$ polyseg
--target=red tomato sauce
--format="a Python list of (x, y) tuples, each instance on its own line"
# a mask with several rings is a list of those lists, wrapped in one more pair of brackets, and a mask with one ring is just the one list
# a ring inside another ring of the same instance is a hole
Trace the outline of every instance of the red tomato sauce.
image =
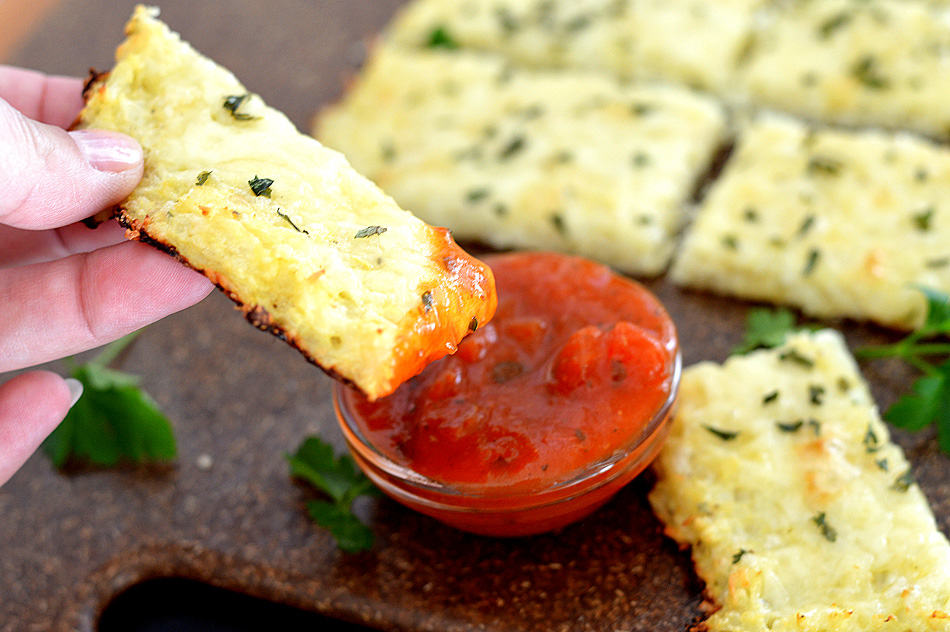
[(669, 399), (677, 348), (675, 328), (659, 301), (643, 287), (595, 263), (579, 258), (543, 253), (517, 253), (483, 258), (494, 271), (499, 299), (495, 319), (464, 339), (454, 355), (440, 359), (385, 398), (371, 402), (350, 388), (343, 397), (359, 430), (367, 441), (391, 460), (433, 480), (461, 490), (502, 490), (529, 493), (572, 478), (579, 472), (626, 449), (642, 437), (645, 428)]

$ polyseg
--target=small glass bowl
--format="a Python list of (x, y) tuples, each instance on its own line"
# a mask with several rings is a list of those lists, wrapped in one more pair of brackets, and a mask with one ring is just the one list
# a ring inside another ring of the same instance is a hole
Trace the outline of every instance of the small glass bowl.
[(333, 392), (334, 409), (341, 429), (356, 463), (377, 487), (401, 504), (461, 530), (489, 536), (523, 536), (554, 530), (586, 517), (605, 503), (618, 491), (647, 467), (657, 455), (669, 431), (669, 422), (677, 396), (681, 370), (681, 356), (677, 349), (668, 381), (669, 395), (638, 435), (627, 444), (606, 457), (591, 463), (567, 478), (536, 489), (515, 491), (471, 484), (452, 486), (431, 479), (395, 462), (370, 443), (360, 431), (349, 398), (360, 395), (348, 387), (336, 382)]

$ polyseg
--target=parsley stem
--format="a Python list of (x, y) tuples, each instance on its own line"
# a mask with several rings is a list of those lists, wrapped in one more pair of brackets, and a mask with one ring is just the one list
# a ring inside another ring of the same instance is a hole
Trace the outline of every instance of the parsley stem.
[(139, 332), (135, 331), (109, 344), (92, 360), (88, 363), (101, 367), (106, 367), (113, 362), (118, 355), (138, 336)]
[(912, 365), (923, 373), (930, 375), (936, 374), (938, 372), (936, 367), (916, 356), (909, 356), (904, 358), (907, 363)]
[(911, 353), (918, 355), (929, 355), (946, 354), (950, 353), (950, 343), (932, 343), (928, 344), (924, 344), (916, 345), (910, 348)]
[(896, 356), (904, 356), (903, 344), (899, 343), (886, 345), (871, 345), (862, 347), (855, 350), (855, 354), (858, 358), (869, 359), (886, 358)]
[(950, 343), (906, 344), (906, 341), (902, 341), (891, 345), (875, 345), (862, 347), (856, 351), (856, 355), (860, 357), (869, 359), (891, 357), (895, 356), (907, 358), (920, 355), (937, 355), (950, 353)]

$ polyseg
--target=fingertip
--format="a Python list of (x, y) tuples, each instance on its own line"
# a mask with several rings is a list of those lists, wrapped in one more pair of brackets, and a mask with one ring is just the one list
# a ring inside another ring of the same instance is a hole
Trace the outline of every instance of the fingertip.
[(173, 311), (183, 309), (202, 300), (213, 290), (214, 286), (210, 280), (202, 274), (151, 246), (138, 242), (131, 244), (138, 251), (134, 254), (138, 259), (137, 265), (142, 272), (140, 279), (142, 286), (149, 289), (153, 297)]
[(88, 316), (97, 335), (104, 338), (112, 338), (142, 327), (195, 304), (207, 296), (213, 287), (205, 277), (151, 246), (138, 242), (127, 242), (89, 254), (85, 265), (86, 275), (83, 283), (90, 308)]
[(16, 376), (0, 386), (0, 445), (4, 446), (0, 462), (0, 485), (7, 481), (42, 443), (65, 417), (73, 402), (73, 390), (61, 376), (49, 371), (32, 371)]
[(46, 78), (46, 97), (42, 104), (38, 119), (42, 122), (60, 127), (67, 128), (75, 123), (85, 103), (82, 94), (83, 80), (74, 77), (50, 76)]

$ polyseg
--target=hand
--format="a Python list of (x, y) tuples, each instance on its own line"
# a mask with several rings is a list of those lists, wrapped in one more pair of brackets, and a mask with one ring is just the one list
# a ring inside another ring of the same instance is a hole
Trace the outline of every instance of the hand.
[[(92, 231), (76, 222), (123, 200), (142, 177), (142, 151), (136, 141), (119, 133), (89, 130), (65, 132), (83, 107), (79, 79), (50, 76), (0, 65), (0, 311), (0, 372), (16, 370), (100, 346), (201, 300), (212, 288), (207, 279), (151, 247), (125, 240), (121, 228), (111, 221)], [(5, 483), (64, 417), (81, 392), (80, 384), (43, 370), (22, 373), (0, 386), (0, 485)]]

